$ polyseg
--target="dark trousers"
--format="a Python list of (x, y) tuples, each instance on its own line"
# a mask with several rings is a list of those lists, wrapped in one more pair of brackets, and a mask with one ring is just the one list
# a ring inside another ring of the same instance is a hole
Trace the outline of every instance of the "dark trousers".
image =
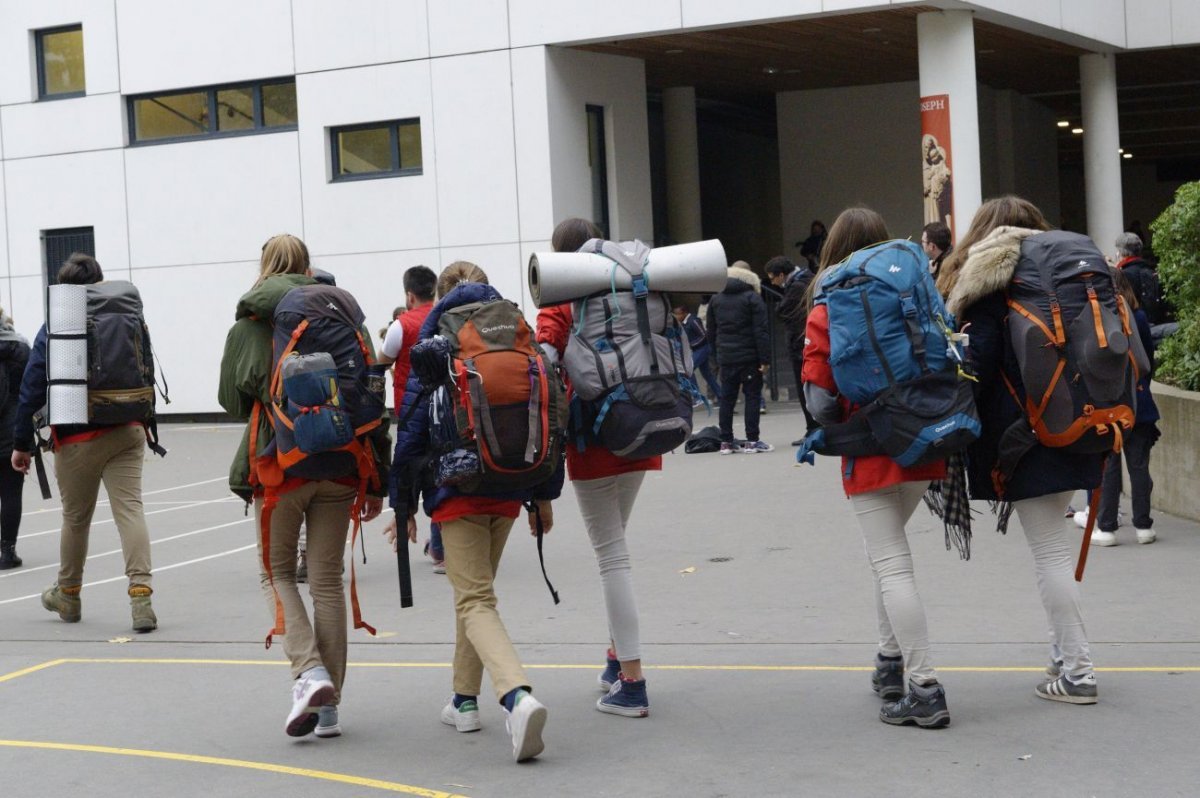
[(726, 366), (720, 368), (721, 391), (719, 413), (719, 423), (722, 442), (729, 442), (733, 440), (733, 414), (740, 388), (745, 397), (745, 425), (746, 441), (758, 441), (760, 432), (759, 425), (763, 383), (763, 375), (757, 363)]
[(25, 475), (11, 468), (8, 462), (0, 463), (0, 542), (10, 544), (16, 542), (23, 512), (22, 499), (23, 484)]
[(693, 350), (693, 363), (694, 369), (692, 379), (699, 391), (699, 381), (696, 375), (697, 372), (703, 376), (707, 384), (708, 393), (712, 395), (719, 395), (720, 389), (720, 384), (713, 370), (711, 358), (711, 348), (705, 345)]
[[(1125, 434), (1123, 445), (1124, 458), (1130, 475), (1130, 487), (1133, 515), (1132, 521), (1136, 529), (1152, 529), (1153, 520), (1150, 514), (1153, 482), (1149, 472), (1149, 460), (1151, 450), (1157, 437), (1157, 429), (1153, 423), (1136, 424), (1133, 429)], [(1110, 455), (1104, 471), (1097, 523), (1100, 531), (1113, 532), (1118, 529), (1118, 507), (1122, 484), (1121, 458), (1117, 455)]]
[(803, 362), (803, 358), (792, 356), (790, 360), (794, 374), (796, 389), (806, 422), (806, 434), (810, 431), (814, 430), (820, 426), (814, 417), (809, 412), (803, 390), (802, 374)]

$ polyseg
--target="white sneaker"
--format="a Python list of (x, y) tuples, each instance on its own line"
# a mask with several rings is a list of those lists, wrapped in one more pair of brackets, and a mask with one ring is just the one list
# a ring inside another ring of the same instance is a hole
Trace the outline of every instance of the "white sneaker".
[(1117, 538), (1115, 533), (1098, 530), (1094, 530), (1091, 535), (1091, 545), (1108, 547), (1117, 545)]
[(1074, 523), (1081, 529), (1086, 529), (1087, 525), (1088, 515), (1087, 511), (1076, 511), (1073, 516)]
[(506, 708), (506, 728), (512, 736), (514, 761), (520, 762), (537, 757), (544, 749), (542, 734), (547, 718), (547, 708), (526, 691), (520, 690), (517, 694), (513, 709), (510, 713)]
[(320, 709), (334, 700), (335, 690), (327, 669), (318, 666), (310, 669), (302, 674), (295, 682), (293, 688), (293, 704), (285, 725), (286, 734), (293, 737), (302, 737), (312, 733), (318, 724)]
[(1152, 527), (1148, 529), (1135, 529), (1136, 533), (1137, 539), (1140, 544), (1149, 544), (1156, 541), (1156, 534)]
[(473, 700), (464, 701), (458, 708), (454, 707), (453, 695), (441, 712), (441, 719), (444, 724), (454, 726), (459, 733), (466, 733), (481, 730), (481, 724), (477, 702)]

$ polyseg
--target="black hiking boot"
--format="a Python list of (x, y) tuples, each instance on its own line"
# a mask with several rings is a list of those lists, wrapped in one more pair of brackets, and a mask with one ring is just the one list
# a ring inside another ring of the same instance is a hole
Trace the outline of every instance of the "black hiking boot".
[(914, 723), (922, 728), (941, 728), (949, 725), (950, 719), (943, 686), (936, 682), (921, 686), (910, 681), (908, 693), (900, 700), (884, 704), (880, 713), (881, 721), (894, 725), (902, 725)]
[(20, 567), (23, 563), (22, 559), (17, 555), (15, 548), (15, 543), (0, 543), (0, 570), (6, 570)]
[(899, 699), (904, 695), (904, 669), (902, 657), (887, 657), (878, 653), (875, 660), (875, 668), (871, 678), (872, 689), (882, 700), (893, 701)]

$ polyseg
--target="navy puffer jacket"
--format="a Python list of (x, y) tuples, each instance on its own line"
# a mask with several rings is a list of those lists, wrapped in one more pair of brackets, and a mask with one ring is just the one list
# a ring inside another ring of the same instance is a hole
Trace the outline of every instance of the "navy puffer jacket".
[[(402, 424), (397, 428), (395, 453), (392, 463), (389, 504), (401, 520), (415, 511), (423, 493), (423, 508), (429, 516), (444, 500), (459, 494), (453, 487), (435, 487), (429, 477), (435, 463), (429, 462), (430, 446), (430, 422), (428, 410), (428, 397), (421, 397), (422, 386), (415, 373), (410, 373), (398, 414)], [(495, 288), (483, 283), (462, 283), (437, 302), (420, 329), (418, 341), (426, 340), (436, 334), (441, 315), (449, 309), (472, 303), (498, 300), (503, 298)], [(535, 489), (516, 493), (476, 494), (490, 498), (525, 501), (555, 499), (560, 495), (565, 475), (561, 462), (553, 477)]]

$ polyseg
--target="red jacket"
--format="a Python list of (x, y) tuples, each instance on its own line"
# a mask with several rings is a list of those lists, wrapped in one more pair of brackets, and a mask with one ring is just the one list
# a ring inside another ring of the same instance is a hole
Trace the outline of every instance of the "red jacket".
[(433, 307), (431, 302), (413, 309), (405, 311), (398, 318), (403, 332), (403, 336), (401, 348), (396, 357), (393, 374), (394, 400), (395, 413), (399, 414), (409, 374), (411, 369), (410, 358), (410, 351), (413, 345), (418, 341), (420, 329)]
[[(846, 457), (842, 457), (842, 475), (844, 490), (848, 496), (877, 490), (907, 481), (930, 481), (944, 478), (946, 474), (944, 461), (910, 468), (901, 467), (886, 455), (856, 457), (851, 464)], [(803, 383), (812, 383), (834, 394), (839, 394), (829, 362), (830, 342), (828, 327), (828, 311), (826, 305), (816, 305), (807, 318), (802, 379)], [(844, 418), (850, 416), (851, 406), (847, 400), (841, 399)]]
[[(593, 445), (582, 452), (578, 450), (573, 442), (568, 442), (566, 459), (568, 475), (572, 481), (596, 479), (635, 471), (662, 470), (662, 456), (633, 460), (619, 457), (603, 447)], [(573, 320), (571, 305), (565, 304), (539, 310), (536, 325), (536, 340), (551, 345), (561, 354), (565, 352)], [(572, 393), (568, 383), (568, 401)]]

